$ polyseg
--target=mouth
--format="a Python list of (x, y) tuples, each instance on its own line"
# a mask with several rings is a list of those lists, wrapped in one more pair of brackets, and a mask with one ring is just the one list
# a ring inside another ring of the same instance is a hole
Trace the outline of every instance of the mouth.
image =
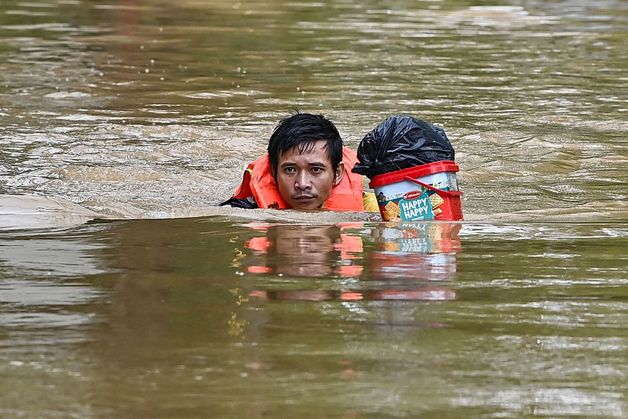
[(296, 201), (303, 202), (308, 202), (314, 200), (316, 197), (312, 195), (297, 195), (299, 196), (294, 196), (294, 198)]
[(312, 208), (317, 202), (317, 197), (314, 195), (296, 195), (298, 196), (293, 196), (294, 207), (301, 208), (301, 209)]

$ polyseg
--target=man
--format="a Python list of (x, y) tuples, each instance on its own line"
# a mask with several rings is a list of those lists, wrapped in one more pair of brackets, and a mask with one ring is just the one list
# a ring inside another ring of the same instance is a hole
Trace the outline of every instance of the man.
[(279, 122), (271, 137), (268, 146), (268, 153), (249, 164), (245, 172), (243, 181), (231, 199), (221, 204), (245, 208), (266, 208), (308, 210), (326, 209), (341, 211), (364, 211), (362, 177), (350, 171), (357, 160), (355, 152), (343, 146), (342, 140), (334, 124), (323, 116), (305, 113), (298, 113)]

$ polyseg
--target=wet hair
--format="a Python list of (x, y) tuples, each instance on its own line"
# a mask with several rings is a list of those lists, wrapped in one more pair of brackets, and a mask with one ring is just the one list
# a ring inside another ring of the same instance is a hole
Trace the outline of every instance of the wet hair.
[(297, 151), (301, 154), (313, 150), (316, 141), (322, 140), (326, 142), (326, 150), (332, 164), (332, 168), (335, 173), (342, 159), (342, 151), (343, 143), (339, 133), (333, 123), (322, 115), (317, 115), (306, 113), (297, 113), (279, 122), (270, 138), (268, 148), (269, 158), (273, 175), (276, 177), (278, 166), (279, 156), (296, 147)]

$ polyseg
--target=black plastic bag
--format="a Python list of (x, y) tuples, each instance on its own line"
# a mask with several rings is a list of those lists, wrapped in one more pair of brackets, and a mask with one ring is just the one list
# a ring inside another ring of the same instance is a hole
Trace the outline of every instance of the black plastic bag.
[(426, 122), (410, 116), (396, 115), (386, 119), (365, 136), (360, 143), (357, 153), (359, 161), (354, 167), (352, 171), (372, 178), (377, 175), (433, 162), (445, 160), (455, 160), (455, 152), (443, 129)]

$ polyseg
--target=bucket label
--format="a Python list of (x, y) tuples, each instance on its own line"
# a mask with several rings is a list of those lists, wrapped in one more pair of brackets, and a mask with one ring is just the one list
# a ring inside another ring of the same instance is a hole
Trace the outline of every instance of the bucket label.
[[(382, 185), (375, 188), (375, 192), (381, 215), (384, 221), (400, 220), (405, 221), (446, 220), (461, 220), (462, 216), (460, 199), (460, 195), (448, 194), (446, 192), (458, 191), (455, 173), (437, 173), (417, 179), (434, 187), (426, 188), (408, 180)], [(442, 193), (433, 189), (439, 189)]]
[(434, 214), (429, 195), (425, 192), (413, 191), (412, 192), (406, 193), (402, 199), (398, 202), (401, 221), (434, 220)]

